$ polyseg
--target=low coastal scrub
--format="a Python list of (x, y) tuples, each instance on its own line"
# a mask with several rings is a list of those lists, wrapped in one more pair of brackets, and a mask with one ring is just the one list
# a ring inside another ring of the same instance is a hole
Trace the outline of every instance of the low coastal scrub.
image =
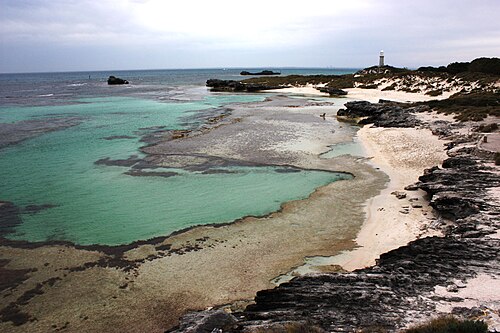
[(312, 84), (314, 85), (331, 83), (332, 82), (337, 82), (344, 88), (350, 88), (354, 86), (354, 82), (353, 75), (308, 75), (304, 76), (300, 75), (296, 75), (264, 77), (259, 77), (243, 80), (242, 83), (249, 84), (263, 84), (275, 86), (286, 86), (290, 85), (299, 86), (303, 86), (307, 84)]
[(452, 316), (444, 316), (432, 320), (426, 323), (416, 326), (405, 331), (407, 333), (484, 333), (488, 332), (488, 327), (483, 321), (465, 320), (460, 320)]
[(500, 93), (488, 92), (480, 92), (478, 92), (467, 94), (457, 94), (447, 99), (422, 102), (420, 104), (427, 105), (439, 113), (451, 114), (455, 114), (457, 120), (464, 121), (470, 120), (475, 121), (479, 121), (485, 119), (488, 115), (500, 117)]
[(446, 66), (434, 67), (430, 66), (418, 68), (418, 71), (426, 72), (455, 74), (467, 72), (476, 73), (483, 73), (496, 75), (500, 75), (500, 58), (486, 58), (477, 58), (470, 62), (457, 62), (451, 63)]
[(476, 128), (473, 129), (474, 132), (487, 133), (489, 133), (497, 131), (498, 129), (499, 128), (497, 123), (491, 123), (489, 124), (482, 124)]
[(432, 90), (427, 92), (426, 95), (433, 96), (438, 96), (443, 94), (443, 90), (441, 89), (435, 89), (437, 90)]

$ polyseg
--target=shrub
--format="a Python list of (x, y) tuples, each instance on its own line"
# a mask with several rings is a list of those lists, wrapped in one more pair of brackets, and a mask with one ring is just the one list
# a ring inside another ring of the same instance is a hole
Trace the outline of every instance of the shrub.
[(447, 67), (447, 72), (451, 74), (455, 74), (468, 71), (469, 65), (471, 63), (467, 62), (456, 62), (449, 64)]
[(500, 116), (500, 93), (484, 92), (476, 92), (468, 94), (456, 94), (447, 99), (441, 100), (436, 100), (419, 103), (422, 104), (427, 105), (438, 112), (442, 112), (448, 114), (456, 114), (456, 118), (461, 121), (471, 120), (476, 121), (482, 120), (489, 115), (494, 116)]
[(442, 95), (443, 92), (442, 89), (435, 89), (437, 90), (432, 90), (427, 92), (426, 95), (433, 96), (437, 96)]
[(482, 321), (466, 320), (460, 320), (452, 316), (442, 316), (444, 317), (439, 317), (428, 322), (406, 330), (406, 333), (484, 333), (488, 332), (488, 328), (486, 324)]
[(500, 59), (498, 58), (478, 58), (473, 60), (470, 64), (468, 68), (468, 71), (473, 72), (479, 72), (491, 74), (496, 75), (500, 75)]
[(488, 124), (483, 124), (473, 130), (474, 132), (489, 133), (496, 131), (499, 128), (497, 123), (492, 123)]

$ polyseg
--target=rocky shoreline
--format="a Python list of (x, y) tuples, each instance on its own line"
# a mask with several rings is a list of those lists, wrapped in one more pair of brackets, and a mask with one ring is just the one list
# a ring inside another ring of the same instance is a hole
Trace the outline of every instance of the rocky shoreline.
[[(493, 192), (500, 184), (500, 177), (493, 162), (493, 154), (480, 148), (481, 134), (460, 134), (454, 125), (443, 121), (420, 123), (414, 113), (429, 110), (425, 108), (379, 103), (354, 102), (346, 104), (346, 110), (338, 112), (340, 116), (374, 123), (382, 127), (402, 127), (419, 125), (430, 128), (435, 133), (453, 140), (448, 146), (448, 158), (441, 167), (436, 166), (425, 171), (416, 184), (408, 184), (406, 191), (421, 189), (427, 192), (431, 205), (439, 215), (436, 224), (442, 231), (445, 237), (430, 237), (418, 239), (402, 247), (381, 255), (375, 266), (346, 273), (327, 273), (298, 277), (273, 289), (258, 292), (254, 304), (249, 305), (244, 311), (231, 314), (218, 309), (184, 315), (179, 328), (168, 332), (208, 332), (219, 329), (225, 332), (286, 332), (289, 328), (306, 329), (311, 332), (349, 332), (361, 330), (385, 330), (394, 331), (428, 319), (440, 313), (437, 309), (448, 308), (450, 313), (467, 318), (481, 319), (498, 326), (498, 303), (463, 306), (464, 299), (456, 293), (475, 277), (485, 275), (496, 278), (500, 275), (500, 240), (498, 236), (500, 209), (497, 198)], [(436, 293), (443, 287), (447, 293)]]

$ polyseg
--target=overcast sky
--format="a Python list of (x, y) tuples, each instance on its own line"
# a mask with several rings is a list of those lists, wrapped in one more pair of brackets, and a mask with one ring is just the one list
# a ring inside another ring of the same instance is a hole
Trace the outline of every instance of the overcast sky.
[(310, 67), (366, 67), (376, 64), (379, 51), (383, 49), (386, 55), (386, 63), (397, 66), (416, 67), (423, 65), (440, 65), (455, 61), (468, 61), (481, 56), (500, 56), (500, 0), (299, 0), (210, 0), (0, 0), (0, 72), (20, 72), (178, 68), (233, 67), (282, 67), (287, 66)]

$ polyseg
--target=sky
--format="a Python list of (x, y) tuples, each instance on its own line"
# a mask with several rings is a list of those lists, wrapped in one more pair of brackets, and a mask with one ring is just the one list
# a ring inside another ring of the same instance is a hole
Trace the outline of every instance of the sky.
[(500, 57), (500, 0), (286, 0), (178, 0), (0, 0), (0, 73), (136, 69), (260, 67), (336, 67), (361, 68), (377, 64), (380, 50), (384, 50), (387, 64), (412, 68), (427, 65), (444, 65), (456, 61), (469, 61), (478, 57)]

